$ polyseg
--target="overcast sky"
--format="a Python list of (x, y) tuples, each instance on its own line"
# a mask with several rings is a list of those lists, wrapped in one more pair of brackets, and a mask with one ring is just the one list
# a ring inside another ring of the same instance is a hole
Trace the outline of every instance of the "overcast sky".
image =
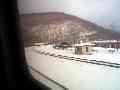
[(120, 31), (119, 29), (120, 27), (120, 0), (18, 0), (18, 4), (20, 13), (33, 13), (50, 12), (63, 12), (77, 16), (81, 17), (82, 18), (103, 26), (108, 28), (112, 28), (112, 26), (114, 30)]

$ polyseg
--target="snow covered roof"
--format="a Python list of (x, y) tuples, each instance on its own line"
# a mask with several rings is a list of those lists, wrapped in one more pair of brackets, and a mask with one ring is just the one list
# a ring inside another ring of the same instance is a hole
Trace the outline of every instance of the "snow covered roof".
[(88, 43), (81, 43), (79, 44), (74, 44), (74, 46), (92, 46), (96, 44)]
[(116, 40), (105, 40), (101, 41), (94, 41), (94, 43), (112, 43), (119, 42), (120, 44), (120, 41)]
[(45, 45), (47, 43), (34, 43), (34, 45)]

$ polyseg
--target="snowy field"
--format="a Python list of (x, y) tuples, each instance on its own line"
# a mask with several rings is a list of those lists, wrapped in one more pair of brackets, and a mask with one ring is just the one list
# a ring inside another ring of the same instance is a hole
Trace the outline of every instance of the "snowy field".
[[(59, 51), (52, 48), (50, 47), (52, 46), (44, 46), (42, 47), (33, 47), (25, 48), (27, 63), (31, 66), (45, 75), (63, 85), (69, 89), (70, 90), (120, 90), (120, 85), (119, 87), (120, 80), (119, 75), (120, 77), (120, 68), (114, 68), (102, 65), (98, 65), (87, 63), (75, 61), (70, 61), (47, 55), (37, 53), (34, 51), (35, 49), (40, 50), (44, 50), (48, 52), (53, 52), (58, 54), (71, 55), (77, 57), (87, 58), (88, 57), (90, 59), (95, 59), (102, 60), (102, 58), (105, 60), (110, 60), (111, 62), (115, 62), (119, 63), (120, 58), (119, 51), (114, 53), (110, 53), (105, 50), (103, 55), (103, 52), (100, 51), (105, 49), (95, 48), (94, 49), (96, 50), (96, 54), (94, 51), (93, 55), (85, 55), (80, 56), (71, 54), (72, 50), (71, 51), (69, 50), (66, 51), (60, 50)], [(40, 80), (39, 76), (34, 76), (34, 72), (33, 75), (38, 81), (39, 80)], [(101, 50), (98, 50), (99, 49)]]
[(112, 48), (108, 48), (96, 47), (93, 48), (94, 52), (93, 51), (91, 55), (78, 55), (74, 54), (74, 50), (75, 52), (74, 48), (69, 48), (64, 50), (58, 49), (54, 49), (52, 45), (48, 45), (44, 46), (44, 45), (40, 47), (35, 47), (33, 48), (37, 51), (41, 51), (46, 52), (53, 53), (57, 55), (61, 55), (66, 56), (78, 58), (92, 60), (103, 61), (107, 62), (116, 63), (120, 64), (120, 49), (117, 50)]

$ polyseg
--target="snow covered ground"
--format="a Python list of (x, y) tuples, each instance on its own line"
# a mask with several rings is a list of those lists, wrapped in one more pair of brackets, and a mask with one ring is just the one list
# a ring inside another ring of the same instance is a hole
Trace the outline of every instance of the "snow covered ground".
[[(109, 67), (102, 65), (97, 65), (88, 63), (73, 61), (69, 61), (64, 59), (56, 58), (52, 56), (41, 54), (35, 52), (34, 49), (39, 50), (46, 50), (47, 52), (51, 51), (58, 54), (71, 55), (77, 57), (87, 58), (88, 57), (94, 59), (95, 59), (99, 57), (100, 61), (103, 57), (105, 61), (106, 60), (112, 59), (110, 61), (116, 60), (115, 62), (119, 63), (120, 57), (119, 53), (115, 52), (115, 54), (111, 54), (106, 51), (105, 53), (104, 51), (104, 57), (101, 51), (101, 55), (97, 53), (93, 53), (93, 55), (90, 55), (86, 57), (86, 55), (82, 56), (73, 55), (69, 50), (67, 51), (59, 50), (54, 50), (50, 47), (52, 46), (46, 46), (41, 47), (33, 47), (25, 48), (25, 52), (28, 65), (32, 66), (33, 67), (37, 70), (44, 74), (45, 75), (63, 85), (71, 90), (120, 90), (120, 85), (119, 87), (120, 80), (119, 75), (120, 77), (120, 68), (115, 68)], [(34, 76), (34, 72), (33, 75), (38, 81), (39, 80), (40, 80), (39, 76)], [(99, 48), (95, 48), (96, 50)], [(115, 59), (113, 58), (117, 58)], [(110, 56), (111, 55), (113, 56)], [(95, 56), (97, 57), (94, 57)]]
[(58, 49), (54, 49), (52, 45), (48, 45), (44, 46), (44, 45), (40, 47), (35, 46), (34, 49), (38, 51), (42, 51), (56, 54), (57, 55), (61, 55), (66, 56), (79, 58), (84, 59), (92, 60), (103, 61), (107, 62), (116, 63), (120, 64), (120, 49), (117, 50), (112, 48), (108, 48), (96, 47), (93, 48), (94, 52), (93, 51), (91, 55), (78, 55), (74, 54), (74, 50), (75, 52), (74, 48), (68, 48), (67, 50), (65, 49), (66, 50)]

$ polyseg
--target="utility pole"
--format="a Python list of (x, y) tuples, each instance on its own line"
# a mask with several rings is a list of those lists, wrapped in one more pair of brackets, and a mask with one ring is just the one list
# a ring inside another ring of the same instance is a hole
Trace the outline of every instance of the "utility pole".
[(48, 23), (48, 38), (49, 42), (48, 40), (49, 44), (51, 43), (50, 31), (50, 27)]

